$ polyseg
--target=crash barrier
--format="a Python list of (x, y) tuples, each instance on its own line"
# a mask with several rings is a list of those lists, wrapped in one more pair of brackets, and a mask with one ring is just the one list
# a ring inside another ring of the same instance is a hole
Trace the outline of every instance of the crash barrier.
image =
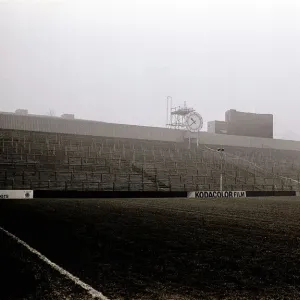
[(300, 196), (300, 192), (292, 191), (194, 191), (190, 192), (182, 191), (175, 191), (171, 192), (165, 191), (98, 191), (81, 191), (71, 190), (67, 191), (51, 190), (0, 190), (0, 199), (21, 199), (44, 198), (234, 198), (257, 197), (280, 196)]

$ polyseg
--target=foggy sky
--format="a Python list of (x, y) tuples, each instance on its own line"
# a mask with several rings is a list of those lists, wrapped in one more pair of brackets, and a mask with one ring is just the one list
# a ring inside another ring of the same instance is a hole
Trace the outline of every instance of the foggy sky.
[(181, 105), (185, 101), (202, 115), (205, 123), (211, 120), (225, 120), (224, 112), (231, 108), (243, 111), (274, 114), (276, 138), (300, 139), (300, 0), (194, 0), (149, 0), (45, 1), (20, 1), (0, 1), (0, 111), (14, 111), (18, 108), (27, 108), (31, 113), (46, 114), (53, 109), (58, 116), (64, 113), (74, 113), (78, 118), (91, 119), (102, 121), (155, 126), (164, 126), (166, 121), (166, 96), (172, 96), (174, 104)]

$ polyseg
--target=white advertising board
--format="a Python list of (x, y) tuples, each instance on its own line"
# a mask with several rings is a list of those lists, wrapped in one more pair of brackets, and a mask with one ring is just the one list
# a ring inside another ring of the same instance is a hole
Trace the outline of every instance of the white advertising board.
[(242, 198), (246, 197), (246, 192), (244, 191), (196, 191), (192, 192), (189, 192), (188, 194), (188, 198)]
[(0, 190), (0, 199), (32, 199), (33, 197), (33, 190)]

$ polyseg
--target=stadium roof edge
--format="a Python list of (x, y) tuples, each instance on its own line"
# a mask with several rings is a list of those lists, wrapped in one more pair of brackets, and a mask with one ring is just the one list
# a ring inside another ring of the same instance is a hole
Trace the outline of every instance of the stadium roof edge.
[(74, 134), (79, 135), (100, 136), (105, 137), (160, 141), (173, 142), (183, 142), (190, 137), (194, 144), (198, 136), (200, 144), (244, 147), (265, 148), (288, 150), (293, 150), (300, 151), (300, 141), (273, 139), (217, 134), (205, 132), (193, 133), (178, 129), (171, 129), (163, 127), (158, 127), (144, 126), (125, 124), (109, 123), (89, 120), (77, 119), (66, 119), (58, 117), (34, 115), (30, 114), (26, 115), (22, 115), (11, 113), (0, 112), (0, 128), (8, 130), (20, 130), (35, 131), (49, 133)]

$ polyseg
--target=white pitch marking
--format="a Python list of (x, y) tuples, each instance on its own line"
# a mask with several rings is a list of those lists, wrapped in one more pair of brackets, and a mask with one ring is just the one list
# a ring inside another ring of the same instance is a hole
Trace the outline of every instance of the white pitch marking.
[(44, 262), (57, 271), (62, 275), (66, 277), (70, 280), (74, 282), (77, 286), (79, 286), (89, 293), (94, 299), (106, 300), (110, 300), (106, 297), (100, 292), (96, 290), (87, 284), (81, 281), (81, 280), (51, 261), (46, 257), (23, 241), (17, 237), (0, 226), (0, 230), (27, 249), (32, 253), (34, 254)]

